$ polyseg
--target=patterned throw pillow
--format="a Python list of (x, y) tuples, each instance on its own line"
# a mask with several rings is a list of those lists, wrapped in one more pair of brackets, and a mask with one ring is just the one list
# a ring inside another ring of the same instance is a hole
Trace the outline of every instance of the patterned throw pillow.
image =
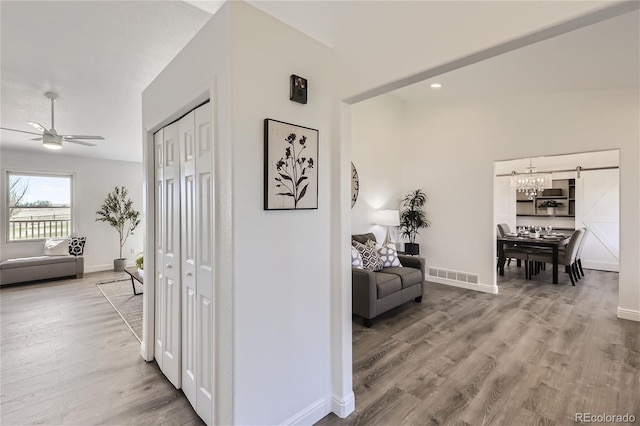
[(363, 269), (363, 263), (362, 258), (359, 252), (352, 245), (351, 250), (351, 261), (352, 267), (354, 267), (358, 269)]
[(382, 260), (375, 247), (375, 242), (368, 240), (366, 244), (362, 244), (356, 241), (352, 241), (352, 244), (360, 254), (362, 258), (363, 269), (367, 270), (376, 271), (380, 271), (383, 266)]
[(86, 237), (69, 237), (68, 241), (69, 243), (69, 254), (76, 256), (82, 256), (84, 251), (84, 247), (86, 242)]
[(386, 245), (379, 247), (377, 250), (383, 262), (383, 268), (392, 267), (403, 267), (399, 260), (396, 248), (394, 243), (390, 243)]

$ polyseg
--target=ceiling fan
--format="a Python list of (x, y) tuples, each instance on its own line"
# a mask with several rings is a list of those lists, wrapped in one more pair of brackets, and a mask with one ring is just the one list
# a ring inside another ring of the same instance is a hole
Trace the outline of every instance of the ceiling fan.
[(67, 142), (87, 146), (96, 146), (95, 144), (83, 141), (78, 139), (99, 140), (104, 140), (103, 136), (77, 135), (58, 135), (54, 127), (54, 103), (58, 97), (58, 94), (53, 92), (46, 92), (44, 95), (51, 101), (51, 127), (48, 131), (44, 126), (36, 122), (26, 121), (28, 123), (42, 133), (31, 132), (15, 129), (0, 127), (0, 129), (41, 136), (31, 140), (43, 141), (43, 147), (50, 149), (62, 149), (62, 142)]

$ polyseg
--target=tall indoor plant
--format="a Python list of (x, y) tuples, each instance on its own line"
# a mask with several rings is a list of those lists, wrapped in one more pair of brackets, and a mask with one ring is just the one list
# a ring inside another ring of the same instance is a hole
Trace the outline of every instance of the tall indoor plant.
[(96, 212), (97, 216), (96, 221), (107, 222), (117, 230), (119, 235), (119, 258), (114, 260), (114, 271), (123, 271), (126, 265), (126, 260), (122, 254), (123, 247), (128, 238), (140, 223), (140, 213), (133, 209), (133, 201), (127, 198), (128, 192), (125, 186), (117, 187), (108, 195), (100, 209)]
[(427, 198), (426, 194), (421, 189), (417, 189), (408, 192), (402, 201), (402, 209), (400, 217), (400, 227), (401, 235), (410, 241), (404, 245), (406, 254), (419, 255), (419, 244), (415, 243), (416, 236), (419, 234), (419, 229), (430, 227), (431, 223), (426, 218), (423, 208)]

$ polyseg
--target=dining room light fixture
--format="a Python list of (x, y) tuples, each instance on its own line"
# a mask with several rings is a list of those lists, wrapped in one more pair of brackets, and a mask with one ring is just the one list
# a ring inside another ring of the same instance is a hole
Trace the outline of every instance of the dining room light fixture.
[(440, 83), (435, 82), (430, 84), (430, 87), (434, 89), (442, 88), (442, 84)]
[(511, 188), (519, 192), (524, 192), (530, 201), (545, 189), (552, 188), (552, 173), (540, 173), (536, 172), (536, 168), (532, 165), (532, 159), (529, 159), (529, 167), (526, 167), (527, 172), (521, 173), (511, 172)]
[(399, 210), (380, 210), (376, 212), (375, 221), (375, 225), (385, 226), (387, 229), (386, 237), (382, 245), (386, 245), (393, 242), (390, 235), (389, 227), (396, 227), (400, 225)]

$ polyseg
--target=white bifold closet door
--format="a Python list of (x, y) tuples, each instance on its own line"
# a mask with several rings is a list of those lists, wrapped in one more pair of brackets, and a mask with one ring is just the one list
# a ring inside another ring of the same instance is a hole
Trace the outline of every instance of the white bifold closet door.
[(183, 315), (182, 354), (182, 386), (185, 394), (200, 416), (209, 424), (212, 420), (213, 369), (213, 261), (212, 257), (213, 243), (212, 131), (210, 105), (208, 102), (180, 119), (181, 177), (182, 202), (181, 206), (182, 252), (182, 311)]
[(181, 388), (181, 329), (180, 248), (180, 168), (179, 145), (179, 127), (177, 122), (164, 128), (155, 135), (156, 155), (160, 154), (156, 172), (156, 198), (158, 202), (156, 210), (156, 218), (161, 220), (156, 222), (156, 271), (157, 275), (156, 320), (156, 358), (162, 371), (176, 388)]
[(162, 371), (177, 388), (181, 388), (200, 417), (209, 425), (213, 421), (213, 359), (213, 213), (214, 203), (212, 167), (212, 132), (210, 103), (206, 103), (174, 123), (157, 132), (155, 136), (156, 151), (156, 265), (157, 269), (156, 316), (156, 359)]

